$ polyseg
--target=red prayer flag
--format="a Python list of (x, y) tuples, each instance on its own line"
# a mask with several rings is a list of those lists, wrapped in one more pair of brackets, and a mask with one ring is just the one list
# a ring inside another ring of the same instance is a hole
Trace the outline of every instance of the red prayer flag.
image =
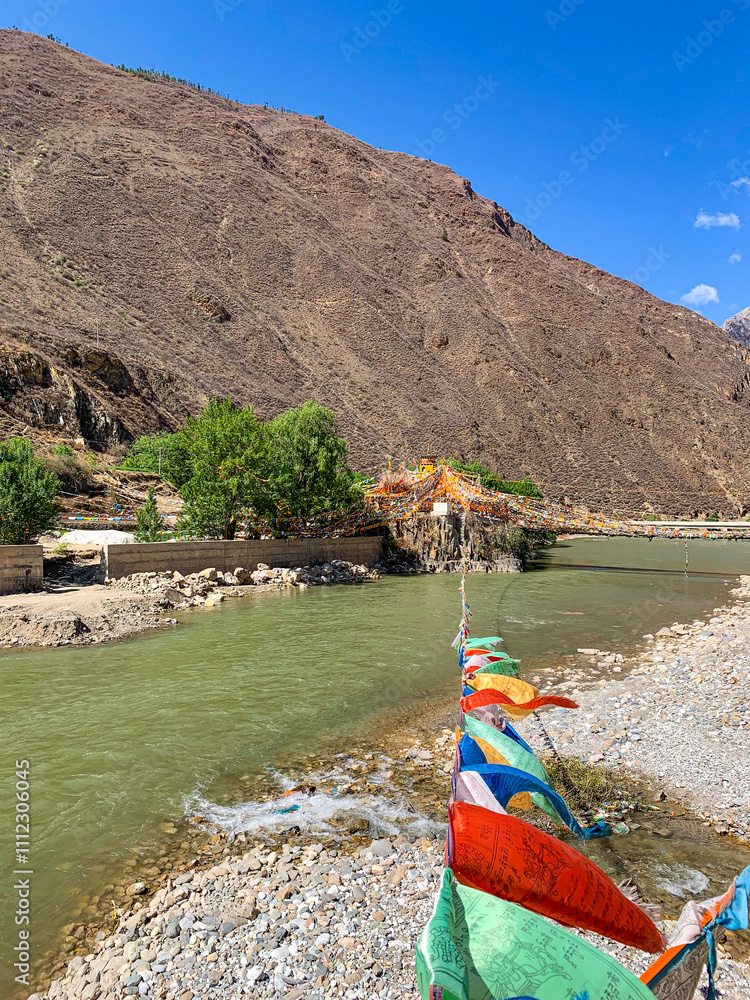
[(482, 807), (454, 801), (450, 811), (449, 864), (459, 882), (521, 905), (565, 925), (590, 930), (627, 945), (657, 954), (665, 949), (664, 938), (652, 920), (609, 879), (603, 871), (574, 849), (516, 817), (494, 813)]

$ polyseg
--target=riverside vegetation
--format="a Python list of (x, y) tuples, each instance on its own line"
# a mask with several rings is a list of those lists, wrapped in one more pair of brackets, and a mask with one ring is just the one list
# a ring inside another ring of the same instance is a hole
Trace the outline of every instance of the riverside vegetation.
[(184, 428), (177, 433), (143, 437), (134, 442), (121, 466), (125, 469), (159, 474), (179, 488), (185, 507), (177, 529), (183, 534), (213, 538), (234, 539), (239, 523), (254, 524), (269, 518), (281, 527), (294, 518), (314, 519), (318, 516), (362, 507), (363, 495), (357, 487), (357, 474), (348, 466), (346, 442), (337, 435), (334, 413), (310, 400), (284, 412), (265, 424), (250, 407), (236, 407), (230, 399), (210, 401), (197, 418), (188, 417)]

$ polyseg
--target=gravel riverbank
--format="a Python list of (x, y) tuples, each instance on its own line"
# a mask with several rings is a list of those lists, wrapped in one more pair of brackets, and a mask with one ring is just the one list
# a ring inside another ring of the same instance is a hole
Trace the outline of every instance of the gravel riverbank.
[[(154, 997), (163, 1000), (226, 1000), (241, 996), (290, 1000), (306, 998), (407, 998), (417, 1000), (414, 965), (416, 940), (428, 919), (443, 863), (443, 838), (409, 841), (401, 837), (377, 839), (352, 852), (327, 849), (320, 843), (292, 847), (287, 844), (253, 846), (240, 857), (223, 860), (208, 869), (177, 874), (145, 904), (134, 902), (108, 937), (102, 932), (94, 950), (71, 959), (64, 977), (55, 981), (44, 995), (49, 1000), (92, 1000), (128, 996)], [(719, 983), (723, 1000), (747, 1000), (750, 981), (747, 967), (731, 961), (720, 948)], [(583, 935), (638, 974), (648, 965), (647, 956), (594, 935)], [(130, 888), (135, 895), (145, 888), (138, 882)], [(665, 921), (663, 926), (668, 933), (675, 922)]]
[(750, 843), (750, 706), (746, 700), (750, 682), (750, 577), (744, 576), (733, 594), (734, 602), (716, 609), (706, 620), (666, 627), (646, 638), (647, 646), (614, 667), (603, 661), (599, 651), (580, 650), (590, 664), (599, 664), (608, 673), (594, 688), (584, 688), (587, 674), (551, 681), (550, 688), (576, 698), (581, 708), (574, 714), (555, 709), (544, 716), (544, 726), (562, 751), (595, 763), (624, 768), (698, 813), (720, 833), (730, 833)]
[[(444, 859), (444, 803), (453, 748), (452, 731), (445, 730), (432, 742), (415, 740), (395, 757), (375, 753), (341, 760), (328, 778), (336, 787), (303, 784), (268, 802), (249, 803), (237, 810), (214, 808), (214, 815), (194, 818), (190, 851), (167, 872), (148, 868), (124, 889), (124, 901), (91, 940), (79, 941), (77, 951), (43, 995), (44, 1000), (94, 1000), (138, 996), (170, 1000), (226, 1000), (243, 996), (273, 1000), (363, 1000), (374, 997), (418, 999), (415, 977), (415, 945), (429, 915)], [(719, 983), (723, 1000), (746, 1000), (750, 993), (750, 969), (731, 958), (721, 945)], [(639, 975), (649, 963), (648, 956), (594, 935), (581, 934)], [(305, 814), (296, 803), (309, 794), (325, 829), (305, 835), (295, 820)], [(415, 819), (406, 816), (405, 833), (372, 836), (371, 830), (390, 823), (406, 801)], [(267, 821), (282, 810), (286, 812), (275, 828)], [(419, 824), (428, 827), (426, 836), (412, 835)], [(318, 783), (322, 777), (308, 771), (306, 781)], [(388, 801), (381, 798), (384, 786), (392, 790)], [(675, 921), (665, 920), (662, 925), (668, 934)], [(422, 811), (432, 804), (432, 817)]]

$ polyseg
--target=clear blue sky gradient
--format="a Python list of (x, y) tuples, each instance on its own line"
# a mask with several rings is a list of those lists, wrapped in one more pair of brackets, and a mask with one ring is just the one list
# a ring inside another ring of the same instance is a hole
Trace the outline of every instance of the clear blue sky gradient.
[[(750, 304), (750, 116), (750, 0), (614, 3), (609, 0), (478, 0), (466, 5), (433, 0), (330, 0), (324, 5), (276, 0), (2, 0), (0, 24), (55, 34), (81, 52), (109, 63), (151, 67), (210, 86), (239, 100), (325, 115), (327, 122), (376, 146), (427, 156), (450, 165), (482, 194), (497, 201), (552, 247), (639, 283), (658, 296), (676, 302), (699, 285), (694, 307), (717, 323)], [(700, 212), (707, 220), (703, 227), (694, 226)]]

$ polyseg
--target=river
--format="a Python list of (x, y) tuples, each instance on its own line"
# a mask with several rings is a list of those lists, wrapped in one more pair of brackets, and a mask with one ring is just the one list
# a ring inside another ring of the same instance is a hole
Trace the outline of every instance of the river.
[[(0, 851), (6, 899), (12, 887), (14, 858), (12, 809), (15, 760), (28, 759), (31, 771), (33, 954), (38, 957), (53, 944), (61, 926), (80, 917), (82, 893), (102, 889), (123, 860), (137, 856), (157, 835), (164, 822), (181, 818), (190, 801), (237, 801), (240, 777), (257, 774), (296, 753), (314, 752), (336, 736), (344, 742), (397, 707), (416, 706), (456, 691), (456, 661), (450, 646), (460, 614), (457, 576), (388, 577), (368, 585), (263, 593), (184, 616), (184, 623), (169, 631), (107, 646), (0, 653), (2, 684)], [(689, 574), (685, 575), (685, 543), (665, 540), (584, 538), (567, 540), (544, 552), (533, 570), (521, 575), (473, 575), (467, 581), (476, 634), (502, 634), (508, 651), (524, 659), (525, 673), (585, 646), (623, 650), (666, 623), (695, 620), (727, 600), (730, 587), (740, 573), (750, 573), (750, 544), (729, 542), (689, 542)], [(0, 918), (3, 965), (0, 994), (12, 993), (13, 915), (5, 910)]]

